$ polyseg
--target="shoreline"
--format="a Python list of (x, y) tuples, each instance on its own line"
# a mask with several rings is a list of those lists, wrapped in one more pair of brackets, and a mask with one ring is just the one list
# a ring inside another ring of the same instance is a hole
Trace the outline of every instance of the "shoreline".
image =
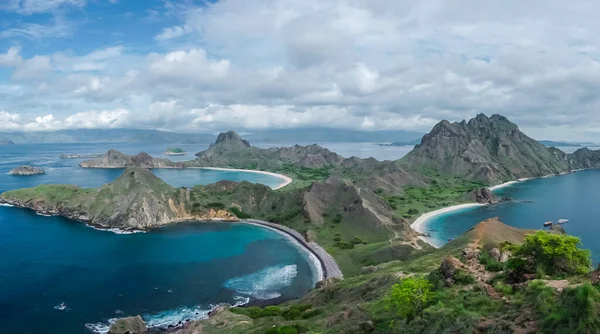
[[(413, 222), (410, 226), (412, 229), (421, 234), (428, 233), (426, 229), (428, 223), (434, 218), (440, 215), (464, 209), (485, 206), (490, 204), (466, 203), (465, 204), (453, 205), (429, 212), (423, 214)], [(536, 179), (550, 178), (551, 177), (560, 176), (590, 169), (591, 168), (584, 168), (556, 174), (551, 174), (539, 177), (534, 177), (522, 178), (515, 180), (506, 182), (493, 186), (487, 187), (491, 192), (523, 182)], [(436, 245), (433, 238), (420, 235), (418, 238), (435, 248), (440, 248), (448, 242), (445, 242), (440, 245)]]
[(284, 181), (277, 186), (272, 188), (273, 190), (277, 190), (282, 188), (292, 183), (293, 179), (285, 175), (272, 172), (262, 171), (258, 170), (236, 169), (231, 168), (209, 167), (189, 167), (189, 169), (203, 169), (212, 170), (229, 171), (246, 172), (260, 174), (267, 175), (279, 178)]
[(317, 282), (330, 278), (343, 278), (342, 272), (334, 258), (321, 247), (317, 243), (308, 241), (298, 232), (288, 227), (273, 223), (254, 219), (240, 220), (239, 222), (269, 229), (287, 238), (295, 244), (298, 248), (307, 253), (317, 271)]

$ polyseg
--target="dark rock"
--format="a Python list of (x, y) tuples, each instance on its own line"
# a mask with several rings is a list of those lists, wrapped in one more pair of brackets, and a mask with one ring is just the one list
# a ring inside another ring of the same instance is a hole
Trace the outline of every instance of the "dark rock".
[(550, 228), (550, 231), (557, 234), (567, 234), (563, 227), (561, 225), (557, 224), (552, 224)]
[(492, 248), (489, 252), (489, 256), (494, 259), (494, 260), (499, 261), (501, 257), (501, 253), (499, 249), (497, 248)]
[(444, 278), (453, 278), (456, 273), (458, 269), (462, 267), (462, 263), (457, 259), (453, 257), (446, 257), (442, 262), (439, 269)]
[(111, 325), (108, 334), (143, 334), (147, 332), (147, 327), (142, 318), (138, 314), (138, 316), (119, 319), (112, 324)]
[(478, 203), (483, 204), (493, 204), (498, 202), (498, 198), (487, 188), (481, 188), (474, 190), (471, 194), (472, 198)]

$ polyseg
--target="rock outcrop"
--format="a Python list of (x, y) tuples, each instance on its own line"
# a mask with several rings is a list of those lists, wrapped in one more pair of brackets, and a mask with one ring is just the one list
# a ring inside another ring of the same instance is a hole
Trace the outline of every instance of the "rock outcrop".
[(471, 198), (476, 202), (482, 204), (493, 204), (498, 202), (498, 198), (487, 188), (481, 188), (474, 190), (471, 194)]
[(8, 174), (19, 176), (27, 176), (34, 175), (45, 174), (45, 171), (43, 169), (30, 166), (26, 165), (24, 165), (11, 170)]
[(178, 162), (173, 162), (167, 159), (160, 159), (151, 157), (149, 154), (142, 152), (133, 156), (129, 156), (116, 150), (109, 150), (105, 156), (101, 158), (84, 161), (78, 166), (85, 168), (116, 168), (139, 167), (152, 169), (153, 168), (184, 168), (185, 164)]
[(112, 323), (109, 329), (109, 334), (143, 334), (147, 333), (148, 329), (142, 318), (138, 314), (138, 316), (119, 319)]

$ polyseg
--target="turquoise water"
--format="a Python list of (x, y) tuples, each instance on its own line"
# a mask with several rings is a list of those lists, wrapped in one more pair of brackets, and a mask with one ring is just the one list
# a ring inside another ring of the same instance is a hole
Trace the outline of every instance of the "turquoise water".
[[(27, 210), (0, 206), (0, 333), (78, 333), (105, 332), (111, 318), (140, 314), (153, 326), (177, 325), (181, 321), (203, 317), (216, 304), (225, 302), (233, 304), (272, 298), (292, 299), (303, 295), (316, 283), (310, 259), (283, 236), (269, 230), (242, 224), (208, 223), (189, 223), (173, 225), (146, 233), (123, 235), (98, 230), (58, 217), (44, 217)], [(0, 191), (36, 185), (42, 183), (71, 183), (86, 187), (99, 186), (116, 178), (122, 171), (85, 169), (75, 167), (80, 160), (61, 160), (57, 158), (60, 153), (90, 153), (106, 151), (109, 147), (100, 145), (16, 145), (0, 148)], [(196, 170), (156, 170), (158, 175), (174, 186), (212, 183), (221, 179), (240, 180), (278, 185), (280, 180), (273, 177), (249, 173)], [(46, 169), (47, 175), (23, 177), (6, 175), (9, 170), (23, 163), (31, 163)], [(148, 148), (132, 145), (127, 153), (135, 153)]]
[(591, 250), (594, 263), (600, 262), (600, 243), (598, 239), (600, 235), (600, 191), (600, 170), (587, 170), (565, 175), (525, 181), (494, 191), (499, 196), (509, 196), (513, 201), (482, 207), (478, 207), (450, 213), (436, 217), (427, 223), (427, 228), (431, 233), (436, 243), (443, 244), (447, 242), (448, 238), (455, 238), (479, 222), (489, 218), (499, 217), (502, 222), (515, 227), (530, 229), (542, 229), (544, 221), (555, 221), (564, 218), (570, 221), (562, 225), (568, 233), (581, 238), (584, 247)]

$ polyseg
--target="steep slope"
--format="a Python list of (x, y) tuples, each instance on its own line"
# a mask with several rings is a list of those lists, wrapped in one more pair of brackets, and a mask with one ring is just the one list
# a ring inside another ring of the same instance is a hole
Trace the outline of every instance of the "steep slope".
[(433, 168), (450, 175), (491, 183), (495, 183), (527, 177), (537, 177), (569, 171), (579, 167), (578, 163), (562, 152), (557, 149), (548, 148), (522, 133), (517, 126), (501, 115), (494, 115), (490, 117), (481, 114), (467, 122), (453, 123), (446, 121), (439, 122), (403, 160), (410, 168), (419, 169)]
[(600, 165), (600, 150), (591, 150), (587, 148), (581, 148), (569, 155), (569, 158), (577, 162), (577, 163), (580, 168), (598, 168)]
[(196, 154), (197, 158), (195, 162), (196, 166), (211, 167), (227, 167), (252, 168), (275, 169), (285, 164), (293, 164), (297, 166), (311, 168), (318, 168), (326, 166), (340, 166), (345, 163), (353, 165), (356, 164), (354, 160), (345, 159), (337, 154), (330, 151), (315, 144), (307, 146), (296, 145), (289, 147), (262, 149), (251, 146), (249, 142), (241, 138), (238, 134), (233, 131), (220, 134), (215, 142), (206, 150)]
[(118, 228), (126, 230), (144, 230), (183, 220), (209, 220), (214, 219), (237, 220), (236, 217), (224, 211), (207, 207), (193, 207), (189, 201), (189, 191), (182, 189), (174, 189), (149, 171), (139, 167), (128, 167), (121, 176), (114, 181), (98, 189), (85, 189), (70, 185), (43, 185), (33, 188), (8, 191), (0, 195), (0, 203), (5, 203), (19, 207), (28, 208), (44, 214), (58, 215), (75, 220), (106, 228)]
[(124, 168), (131, 167), (154, 168), (184, 168), (184, 163), (173, 162), (167, 159), (162, 159), (154, 158), (144, 152), (138, 154), (133, 156), (129, 156), (116, 150), (109, 150), (105, 156), (101, 158), (93, 159), (82, 162), (79, 166), (85, 168)]

